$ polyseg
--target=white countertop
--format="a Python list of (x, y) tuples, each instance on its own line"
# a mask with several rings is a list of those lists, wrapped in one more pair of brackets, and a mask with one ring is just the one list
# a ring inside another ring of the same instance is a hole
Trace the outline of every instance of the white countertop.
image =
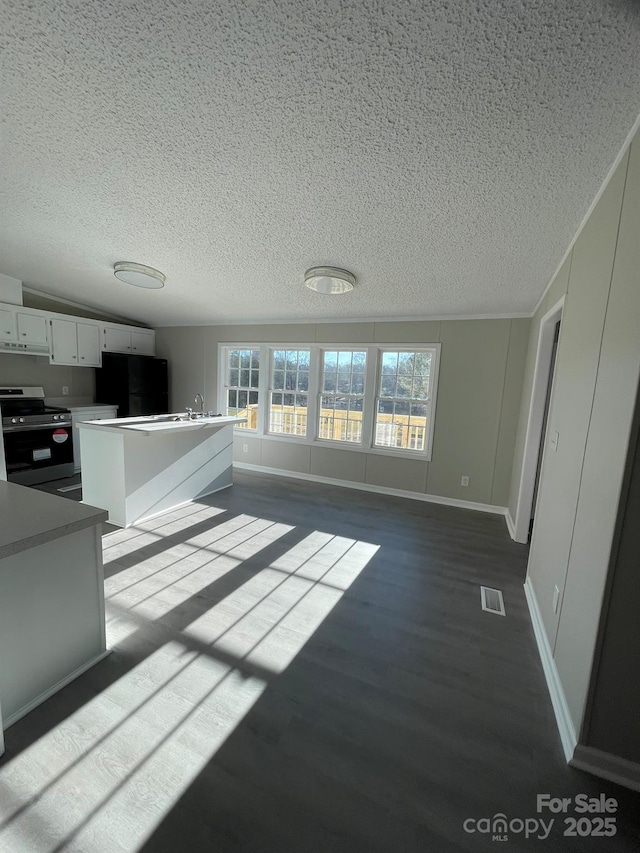
[(150, 436), (156, 434), (168, 434), (179, 431), (218, 429), (225, 426), (247, 422), (247, 418), (224, 416), (199, 418), (192, 420), (158, 420), (154, 421), (154, 417), (159, 419), (179, 417), (185, 413), (171, 414), (156, 416), (109, 419), (81, 422), (77, 425), (79, 429), (86, 429), (99, 430), (144, 436)]
[(81, 413), (87, 411), (92, 411), (110, 410), (115, 409), (117, 410), (118, 406), (114, 404), (86, 404), (88, 405), (72, 406), (66, 407), (73, 413)]
[(24, 486), (0, 480), (0, 559), (100, 523), (107, 520), (109, 514), (104, 510), (78, 503), (72, 500)]

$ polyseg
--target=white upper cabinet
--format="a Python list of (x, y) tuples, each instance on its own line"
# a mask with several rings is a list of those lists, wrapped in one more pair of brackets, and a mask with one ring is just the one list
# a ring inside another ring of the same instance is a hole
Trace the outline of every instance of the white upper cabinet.
[(142, 331), (132, 331), (131, 334), (132, 354), (147, 355), (151, 356), (155, 355), (155, 334), (152, 330), (146, 331), (140, 330)]
[(0, 308), (0, 340), (13, 342), (17, 341), (15, 312), (8, 309)]
[(51, 350), (50, 359), (51, 363), (92, 367), (100, 367), (101, 357), (99, 342), (100, 338), (99, 323), (92, 323), (88, 321), (78, 322), (68, 319), (55, 318), (50, 320), (51, 330)]
[(155, 356), (155, 331), (150, 329), (76, 317), (72, 315), (50, 312), (7, 303), (0, 303), (0, 350), (5, 352), (49, 355), (51, 363), (87, 367), (101, 367), (102, 351), (151, 356)]
[(49, 350), (47, 314), (42, 311), (4, 303), (0, 305), (0, 348), (5, 352), (35, 354), (48, 354)]
[(85, 322), (77, 322), (77, 329), (78, 361), (80, 366), (101, 366), (100, 331), (99, 325)]
[(50, 362), (58, 364), (77, 364), (77, 346), (76, 323), (70, 320), (56, 319), (50, 320), (51, 328), (51, 339)]
[(131, 331), (127, 327), (109, 326), (104, 325), (103, 328), (103, 348), (105, 351), (114, 352), (131, 353)]
[(102, 347), (104, 351), (151, 356), (155, 355), (155, 332), (151, 330), (121, 326), (109, 325), (104, 324), (103, 331)]
[(46, 345), (48, 341), (46, 317), (45, 313), (27, 313), (16, 311), (18, 337), (17, 340), (21, 343)]

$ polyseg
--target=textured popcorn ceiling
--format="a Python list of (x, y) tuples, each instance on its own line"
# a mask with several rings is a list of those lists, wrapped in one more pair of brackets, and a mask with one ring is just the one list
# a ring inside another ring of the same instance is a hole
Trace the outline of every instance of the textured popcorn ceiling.
[[(3, 0), (1, 18), (0, 270), (42, 290), (156, 325), (530, 312), (555, 269), (640, 111), (640, 11), (636, 2), (444, 0), (66, 0)], [(350, 295), (326, 298), (302, 287), (303, 270), (318, 263), (345, 266), (358, 276), (358, 286)], [(154, 265), (168, 276), (164, 291), (140, 291), (116, 281), (111, 267), (119, 259)]]

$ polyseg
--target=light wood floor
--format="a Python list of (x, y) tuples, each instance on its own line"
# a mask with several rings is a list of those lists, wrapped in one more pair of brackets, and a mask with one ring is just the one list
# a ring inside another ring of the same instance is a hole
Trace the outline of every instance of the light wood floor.
[[(113, 654), (6, 732), (7, 755), (0, 762), (0, 851), (154, 852), (277, 852), (417, 851), (479, 851), (501, 849), (488, 835), (465, 833), (462, 822), (503, 813), (509, 818), (536, 818), (536, 793), (563, 797), (604, 792), (620, 801), (615, 838), (564, 838), (561, 815), (544, 842), (511, 833), (505, 850), (637, 851), (639, 796), (565, 765), (522, 591), (528, 549), (511, 542), (502, 517), (239, 471), (233, 488), (128, 531), (110, 530), (104, 537), (108, 632)], [(504, 590), (505, 618), (481, 611), (479, 584)]]

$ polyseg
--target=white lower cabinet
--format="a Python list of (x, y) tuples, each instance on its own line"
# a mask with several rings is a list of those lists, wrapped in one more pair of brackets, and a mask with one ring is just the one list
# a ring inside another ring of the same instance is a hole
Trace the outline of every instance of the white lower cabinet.
[(117, 417), (117, 406), (102, 405), (79, 408), (74, 407), (70, 409), (72, 416), (72, 428), (74, 459), (74, 470), (77, 474), (81, 469), (81, 462), (79, 432), (77, 426), (79, 422), (103, 419), (112, 419)]
[[(0, 601), (0, 647), (2, 659), (0, 694), (3, 718), (0, 723), (5, 729), (107, 655), (105, 632), (104, 588), (101, 534), (106, 512), (17, 484), (0, 481), (0, 499), (3, 509), (0, 531), (0, 575), (2, 582)], [(21, 828), (15, 826), (13, 843), (3, 830), (0, 848), (15, 851), (27, 849), (18, 839)], [(2, 789), (3, 810), (24, 788), (26, 776), (15, 782), (9, 795)], [(26, 841), (27, 847), (43, 846)]]

